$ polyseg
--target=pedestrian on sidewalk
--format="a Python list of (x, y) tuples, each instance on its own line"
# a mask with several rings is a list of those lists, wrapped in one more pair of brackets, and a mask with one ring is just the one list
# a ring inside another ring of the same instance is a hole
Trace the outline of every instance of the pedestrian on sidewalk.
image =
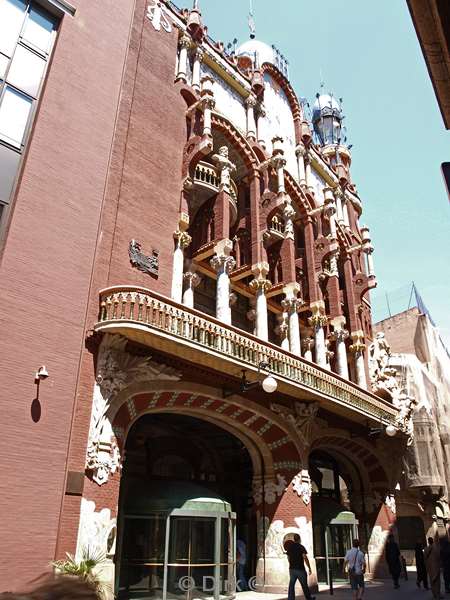
[(311, 575), (311, 569), (306, 548), (300, 544), (300, 536), (294, 533), (293, 540), (286, 541), (285, 548), (289, 563), (289, 572), (290, 578), (288, 590), (288, 600), (295, 600), (295, 587), (297, 580), (299, 580), (306, 600), (315, 600), (315, 596), (312, 596), (308, 586), (307, 575), (305, 568), (305, 563), (308, 569), (309, 575)]
[(354, 600), (361, 600), (363, 596), (365, 587), (364, 580), (364, 575), (366, 566), (364, 553), (360, 549), (360, 543), (358, 539), (354, 539), (352, 548), (348, 550), (345, 556), (344, 566), (347, 570), (353, 595)]
[(445, 593), (450, 593), (450, 543), (447, 537), (442, 539), (440, 551), (442, 570), (443, 568), (443, 574), (445, 589)]
[(434, 600), (440, 600), (441, 572), (440, 557), (439, 544), (435, 543), (432, 537), (428, 537), (428, 545), (424, 552), (424, 557), (427, 571)]
[(401, 573), (401, 569), (400, 550), (398, 545), (395, 541), (393, 534), (389, 534), (387, 543), (385, 549), (385, 556), (389, 571), (392, 577), (395, 589), (398, 589), (400, 587), (399, 582), (399, 578)]
[(428, 580), (424, 557), (423, 546), (422, 542), (417, 542), (415, 549), (415, 558), (417, 577), (417, 587), (421, 588), (420, 587), (423, 582), (424, 589), (428, 590)]

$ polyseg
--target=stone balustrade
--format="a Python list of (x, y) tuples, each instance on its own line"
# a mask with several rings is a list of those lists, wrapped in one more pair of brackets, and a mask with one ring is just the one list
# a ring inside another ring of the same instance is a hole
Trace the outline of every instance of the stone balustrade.
[[(207, 187), (216, 192), (219, 192), (220, 178), (215, 167), (209, 163), (200, 160), (196, 167), (194, 175), (194, 183)], [(237, 203), (237, 188), (235, 183), (232, 179), (230, 182), (230, 187), (231, 197), (234, 202)]]
[(395, 423), (399, 412), (392, 404), (322, 368), (304, 359), (295, 356), (268, 342), (264, 342), (251, 335), (232, 326), (224, 325), (217, 320), (194, 309), (190, 309), (145, 288), (119, 286), (102, 290), (100, 294), (100, 308), (99, 321), (95, 327), (96, 331), (113, 331), (119, 328), (122, 335), (129, 329), (134, 331), (138, 328), (145, 333), (157, 333), (180, 341), (184, 341), (207, 353), (213, 354), (223, 361), (231, 360), (256, 369), (261, 361), (269, 363), (271, 372), (282, 382), (308, 390), (312, 396), (321, 397), (384, 423)]

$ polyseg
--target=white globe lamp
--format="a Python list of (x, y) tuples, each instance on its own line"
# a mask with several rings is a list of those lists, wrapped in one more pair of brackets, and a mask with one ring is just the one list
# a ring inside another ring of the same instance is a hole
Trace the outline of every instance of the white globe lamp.
[(270, 393), (272, 393), (276, 391), (277, 387), (277, 382), (276, 380), (273, 376), (269, 375), (262, 381), (262, 386), (265, 392)]
[(388, 425), (387, 427), (386, 425), (386, 433), (389, 437), (393, 437), (396, 435), (397, 431), (396, 427), (392, 425)]

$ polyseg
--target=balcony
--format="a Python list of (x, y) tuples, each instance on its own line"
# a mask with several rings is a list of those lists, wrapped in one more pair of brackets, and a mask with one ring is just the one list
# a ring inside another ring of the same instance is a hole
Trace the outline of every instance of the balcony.
[(369, 419), (386, 424), (395, 423), (398, 412), (396, 408), (386, 401), (329, 371), (325, 370), (306, 360), (295, 356), (268, 342), (263, 342), (254, 336), (232, 326), (228, 326), (196, 310), (187, 308), (144, 288), (124, 286), (117, 286), (100, 291), (100, 310), (99, 321), (93, 329), (100, 332), (119, 333), (129, 339), (163, 352), (181, 357), (193, 363), (236, 377), (240, 377), (240, 369), (244, 368), (256, 374), (261, 361), (268, 362), (272, 371), (278, 382), (278, 391), (296, 399), (319, 401), (322, 407), (363, 424)]

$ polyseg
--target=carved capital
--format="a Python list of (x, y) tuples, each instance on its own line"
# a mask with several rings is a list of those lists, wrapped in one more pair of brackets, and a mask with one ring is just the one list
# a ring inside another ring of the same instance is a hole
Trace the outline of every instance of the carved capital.
[(333, 332), (330, 337), (330, 338), (338, 343), (345, 341), (349, 336), (349, 331), (343, 328), (342, 329), (338, 329), (334, 331)]
[(234, 269), (236, 265), (235, 259), (231, 256), (224, 254), (216, 255), (210, 260), (211, 267), (217, 272), (222, 270), (229, 275)]
[(191, 236), (186, 232), (184, 231), (176, 230), (173, 234), (173, 236), (179, 248), (183, 249), (187, 248), (190, 244), (192, 240)]
[(191, 288), (198, 286), (201, 280), (200, 276), (195, 272), (191, 271), (188, 271), (183, 274), (184, 281), (186, 281), (188, 286)]
[(256, 97), (254, 94), (250, 94), (245, 100), (245, 105), (246, 103), (247, 108), (253, 108), (256, 106), (257, 102)]
[(366, 348), (366, 346), (364, 342), (364, 332), (360, 330), (359, 331), (353, 332), (351, 333), (351, 337), (353, 341), (351, 345), (349, 346), (349, 350), (353, 353), (359, 353), (363, 352)]
[(192, 44), (192, 40), (190, 36), (185, 33), (183, 33), (180, 38), (179, 41), (179, 48), (182, 49), (188, 49), (190, 48)]
[(195, 58), (198, 62), (202, 63), (204, 58), (205, 52), (200, 46), (197, 46), (195, 54)]
[(311, 352), (314, 346), (314, 339), (310, 337), (307, 337), (302, 340), (302, 345), (304, 352)]
[(311, 304), (310, 306), (312, 314), (308, 321), (311, 326), (315, 327), (321, 327), (327, 325), (328, 319), (325, 313), (325, 305), (323, 301), (318, 301)]
[(302, 300), (295, 297), (287, 297), (281, 301), (281, 305), (285, 311), (289, 312), (287, 313), (297, 312), (299, 311), (303, 304)]
[(304, 145), (304, 144), (301, 143), (297, 145), (295, 151), (297, 157), (302, 156), (300, 157), (305, 157), (305, 156), (307, 153), (307, 151)]
[(265, 293), (267, 291), (272, 287), (272, 283), (267, 279), (263, 279), (257, 278), (259, 279), (253, 279), (249, 284), (250, 289), (255, 293), (256, 293), (261, 290)]

